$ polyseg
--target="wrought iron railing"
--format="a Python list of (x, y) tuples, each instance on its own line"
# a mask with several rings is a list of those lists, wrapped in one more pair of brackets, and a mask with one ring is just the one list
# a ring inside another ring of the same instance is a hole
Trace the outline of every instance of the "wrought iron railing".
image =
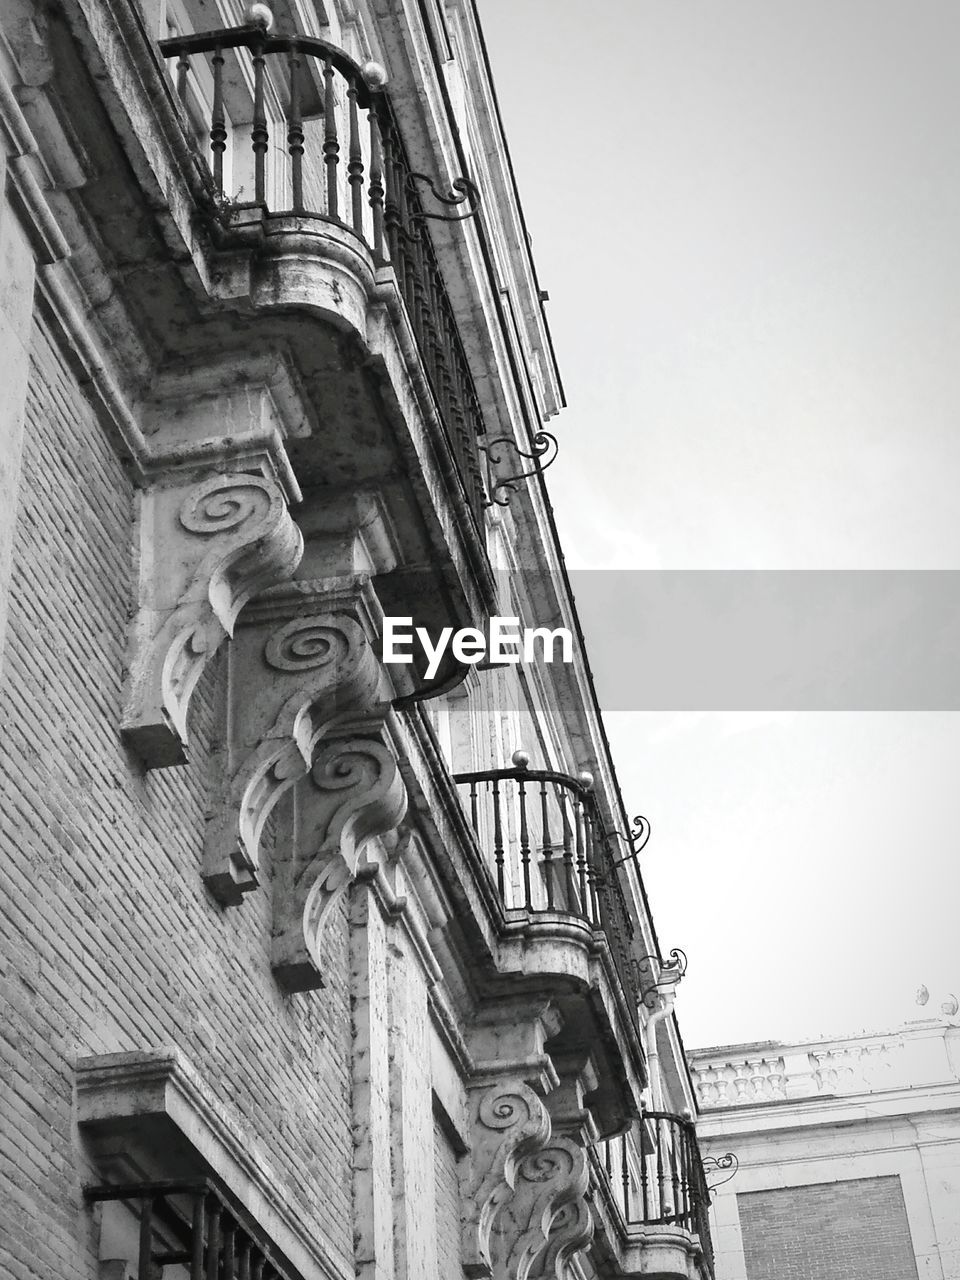
[(530, 770), (524, 753), (517, 752), (513, 768), (454, 774), (454, 779), (504, 908), (534, 914), (548, 912), (570, 914), (605, 933), (636, 1025), (641, 995), (637, 967), (631, 948), (636, 931), (618, 875), (610, 835), (605, 832), (589, 774), (578, 779), (554, 770)]
[[(391, 263), (470, 506), (479, 526), (486, 499), (477, 441), (486, 427), (453, 309), (425, 223), (430, 219), (459, 220), (474, 214), (479, 196), (469, 179), (459, 178), (449, 194), (440, 193), (428, 178), (412, 169), (386, 92), (382, 68), (372, 63), (362, 68), (338, 48), (314, 37), (270, 34), (263, 24), (174, 37), (160, 42), (161, 53), (171, 63), (176, 95), (209, 168), (218, 218), (226, 228), (243, 208), (260, 207), (269, 215), (318, 218), (351, 230), (363, 240), (377, 265)], [(438, 206), (428, 209), (427, 186)]]
[(710, 1196), (693, 1120), (670, 1113), (646, 1111), (628, 1132), (601, 1144), (599, 1163), (611, 1198), (618, 1210), (625, 1227), (652, 1226), (674, 1226), (697, 1235), (709, 1273), (713, 1272), (713, 1254), (709, 1220)]
[(90, 1186), (83, 1190), (87, 1202), (124, 1202), (139, 1218), (137, 1280), (159, 1280), (167, 1268), (180, 1268), (169, 1274), (186, 1275), (192, 1280), (304, 1280), (300, 1272), (282, 1258), (253, 1220), (228, 1204), (226, 1198), (210, 1180), (162, 1181)]

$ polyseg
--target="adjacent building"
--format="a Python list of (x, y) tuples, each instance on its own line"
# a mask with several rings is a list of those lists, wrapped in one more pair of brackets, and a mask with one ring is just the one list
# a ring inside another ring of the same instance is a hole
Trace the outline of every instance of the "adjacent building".
[(715, 1185), (712, 1208), (717, 1280), (956, 1280), (960, 1275), (960, 1025), (954, 1016), (910, 1023), (894, 1031), (791, 1043), (762, 1042), (695, 1051), (689, 1056), (702, 1110), (699, 1126), (709, 1180)]
[[(671, 1007), (683, 961), (661, 951), (633, 853), (636, 839), (616, 783), (542, 475), (563, 397), (476, 13), (470, 0), (285, 0), (245, 10), (234, 0), (7, 0), (0, 15), (0, 93), (4, 194), (0, 217), (0, 758), (0, 1048), (0, 1272), (16, 1280), (414, 1280), (710, 1276), (706, 1191), (693, 1121), (696, 1102)], [(572, 635), (572, 662), (491, 663), (452, 646), (437, 665), (383, 660), (384, 619), (409, 618), (432, 641), (500, 618)]]

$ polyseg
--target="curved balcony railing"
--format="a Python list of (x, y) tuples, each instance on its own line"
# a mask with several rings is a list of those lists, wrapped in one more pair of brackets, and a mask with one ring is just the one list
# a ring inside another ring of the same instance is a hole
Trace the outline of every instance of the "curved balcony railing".
[(532, 770), (523, 762), (514, 768), (455, 774), (454, 780), (504, 907), (530, 914), (559, 912), (574, 916), (605, 933), (636, 1023), (641, 999), (637, 966), (630, 947), (636, 931), (617, 873), (608, 835), (604, 831), (592, 783), (553, 770)]
[(210, 174), (217, 218), (227, 228), (241, 209), (259, 207), (269, 215), (318, 218), (351, 230), (363, 240), (377, 265), (391, 263), (471, 509), (479, 527), (486, 499), (477, 440), (485, 430), (477, 392), (426, 222), (430, 219), (458, 220), (473, 214), (479, 193), (467, 179), (459, 179), (453, 191), (445, 195), (412, 169), (383, 83), (384, 73), (375, 63), (361, 68), (347, 54), (317, 37), (271, 34), (258, 24), (161, 40), (160, 49), (170, 68), (176, 95)]
[(709, 1272), (713, 1271), (713, 1253), (709, 1222), (710, 1195), (693, 1120), (670, 1113), (646, 1111), (628, 1132), (600, 1144), (599, 1163), (611, 1198), (618, 1210), (625, 1227), (656, 1226), (674, 1226), (697, 1235)]

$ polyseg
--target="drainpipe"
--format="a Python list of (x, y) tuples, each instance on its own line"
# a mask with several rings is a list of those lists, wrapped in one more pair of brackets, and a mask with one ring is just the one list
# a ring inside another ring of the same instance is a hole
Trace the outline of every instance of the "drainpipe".
[(659, 1063), (659, 1053), (657, 1041), (658, 1024), (673, 1012), (677, 988), (684, 972), (684, 966), (678, 961), (672, 960), (661, 965), (659, 975), (654, 985), (644, 994), (643, 1001), (648, 1013), (644, 1031), (651, 1104), (654, 1111), (663, 1111), (663, 1091)]

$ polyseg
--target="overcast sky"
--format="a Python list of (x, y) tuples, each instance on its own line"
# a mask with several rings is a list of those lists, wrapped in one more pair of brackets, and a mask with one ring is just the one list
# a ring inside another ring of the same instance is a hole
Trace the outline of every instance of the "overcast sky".
[[(959, 569), (957, 501), (960, 484), (960, 7), (956, 0), (802, 0), (478, 0), (569, 402), (555, 426), (562, 444), (550, 485), (569, 562), (577, 569)], [(614, 712), (606, 717), (626, 802), (653, 822), (645, 875), (662, 943), (686, 947), (692, 963), (677, 1006), (687, 1046), (892, 1025), (933, 1012), (949, 991), (960, 993), (960, 717), (957, 713)], [(615, 623), (600, 612), (584, 616), (586, 638)], [(913, 1002), (920, 982), (932, 992), (925, 1010)]]

